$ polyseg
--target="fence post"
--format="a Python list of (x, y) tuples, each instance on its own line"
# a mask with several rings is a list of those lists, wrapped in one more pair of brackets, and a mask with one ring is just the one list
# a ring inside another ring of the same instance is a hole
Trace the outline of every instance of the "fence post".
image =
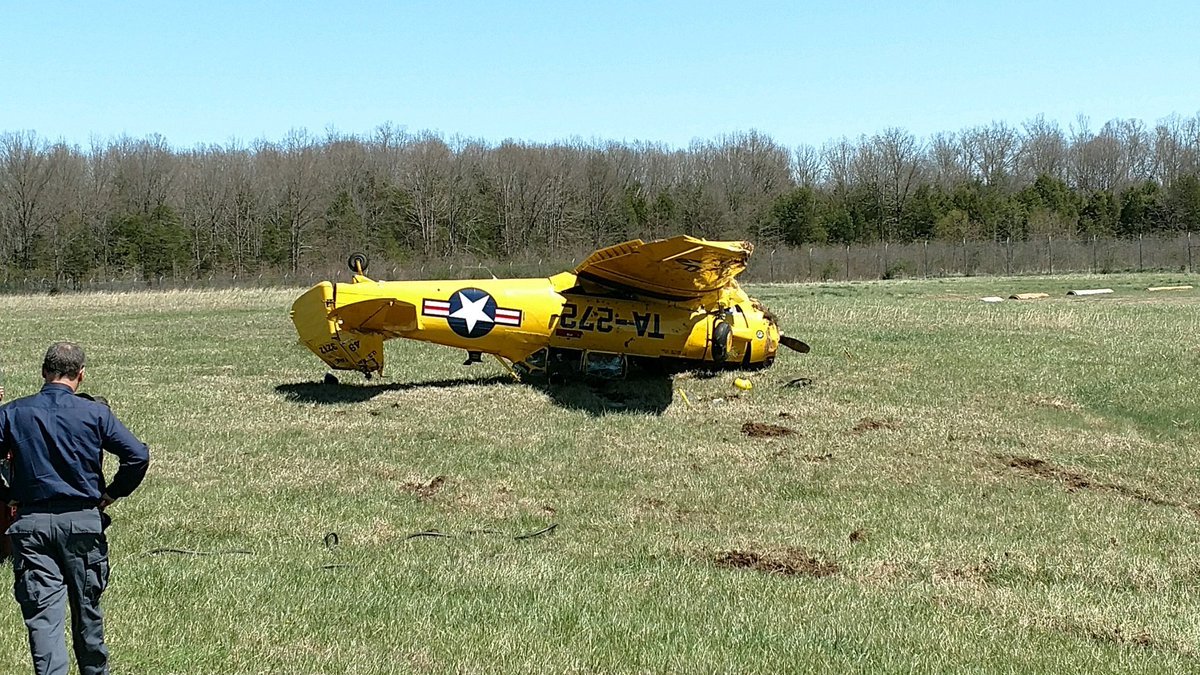
[(850, 280), (850, 246), (851, 245), (847, 244), (845, 250), (846, 281)]
[(962, 248), (961, 249), (962, 253), (961, 258), (962, 262), (960, 270), (960, 274), (963, 276), (967, 276), (967, 264), (966, 241), (964, 236), (961, 243)]
[(1143, 234), (1139, 234), (1138, 243), (1138, 271), (1140, 272), (1144, 270), (1143, 261)]
[(1012, 274), (1011, 264), (1012, 260), (1011, 235), (1006, 238), (1005, 254), (1006, 256), (1006, 275), (1011, 276)]
[(1048, 235), (1048, 252), (1049, 270), (1049, 274), (1054, 274), (1053, 261), (1053, 256), (1052, 235)]
[(775, 258), (775, 249), (773, 248), (770, 253), (770, 281), (775, 283), (775, 264), (774, 266)]
[(808, 277), (810, 281), (813, 280), (813, 248), (810, 246), (808, 250)]
[(888, 243), (885, 241), (883, 244), (883, 252), (882, 256), (883, 268), (881, 274), (881, 278), (886, 278), (888, 273)]
[(929, 277), (928, 257), (928, 238), (923, 243), (923, 259), (924, 277), (927, 278)]
[(1192, 253), (1191, 235), (1192, 235), (1191, 231), (1188, 231), (1187, 236), (1187, 256), (1188, 272), (1191, 273), (1194, 271)]
[(1094, 274), (1098, 270), (1097, 247), (1097, 235), (1093, 233), (1092, 250), (1092, 273)]

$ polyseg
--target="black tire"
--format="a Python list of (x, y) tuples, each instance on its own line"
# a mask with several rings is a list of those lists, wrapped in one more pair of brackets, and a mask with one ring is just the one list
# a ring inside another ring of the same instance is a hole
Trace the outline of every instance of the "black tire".
[(711, 352), (713, 360), (717, 363), (724, 363), (728, 357), (730, 338), (732, 332), (732, 328), (728, 323), (719, 320), (714, 322), (712, 331), (711, 346)]
[(362, 253), (354, 253), (348, 258), (347, 263), (348, 267), (353, 274), (365, 274), (368, 268), (368, 259), (366, 255)]

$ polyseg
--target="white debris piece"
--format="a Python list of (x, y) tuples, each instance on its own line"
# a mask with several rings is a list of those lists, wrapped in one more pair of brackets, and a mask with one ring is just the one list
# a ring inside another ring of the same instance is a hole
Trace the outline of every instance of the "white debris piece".
[(1112, 294), (1114, 289), (1106, 288), (1102, 288), (1100, 289), (1091, 289), (1071, 290), (1067, 292), (1067, 295), (1072, 296), (1084, 296), (1091, 295)]

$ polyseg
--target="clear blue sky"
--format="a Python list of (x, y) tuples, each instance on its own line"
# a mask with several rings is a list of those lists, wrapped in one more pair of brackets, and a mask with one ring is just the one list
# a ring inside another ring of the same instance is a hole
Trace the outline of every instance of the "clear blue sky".
[(382, 123), (496, 142), (509, 138), (542, 142), (573, 138), (660, 142), (676, 146), (734, 131), (756, 129), (791, 147), (901, 127), (921, 136), (1000, 120), (1016, 125), (1040, 114), (1067, 127), (1082, 113), (1097, 127), (1112, 118), (1138, 118), (1150, 124), (1172, 113), (1190, 117), (1200, 112), (1200, 2), (1193, 0), (1136, 3), (1107, 1), (805, 2), (588, 1), (436, 2), (170, 1), (4, 2), (0, 7), (0, 131), (33, 130), (46, 137), (84, 144), (93, 136), (162, 134), (175, 146), (282, 138), (290, 129), (366, 134)]

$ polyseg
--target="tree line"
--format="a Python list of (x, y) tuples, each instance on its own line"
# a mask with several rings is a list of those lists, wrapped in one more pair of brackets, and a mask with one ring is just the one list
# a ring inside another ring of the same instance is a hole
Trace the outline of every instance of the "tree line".
[(48, 140), (30, 131), (0, 133), (0, 268), (7, 275), (37, 276), (75, 284), (97, 275), (186, 278), (325, 268), (352, 250), (397, 263), (454, 257), (509, 259), (519, 255), (576, 253), (634, 237), (653, 238), (681, 233), (714, 239), (746, 239), (772, 247), (828, 243), (903, 242), (931, 239), (1017, 241), (1040, 237), (1117, 236), (1200, 229), (1200, 119), (1200, 115), (1163, 119), (1151, 127), (1138, 120), (1112, 120), (1095, 129), (1082, 117), (1066, 128), (1040, 117), (1016, 126), (1001, 122), (920, 138), (900, 128), (814, 146), (787, 147), (756, 131), (737, 133), (675, 149), (660, 144), (583, 141), (537, 144), (509, 140), (495, 144), (384, 125), (364, 136), (294, 131), (281, 140), (174, 148), (161, 136), (96, 140), (86, 147)]

